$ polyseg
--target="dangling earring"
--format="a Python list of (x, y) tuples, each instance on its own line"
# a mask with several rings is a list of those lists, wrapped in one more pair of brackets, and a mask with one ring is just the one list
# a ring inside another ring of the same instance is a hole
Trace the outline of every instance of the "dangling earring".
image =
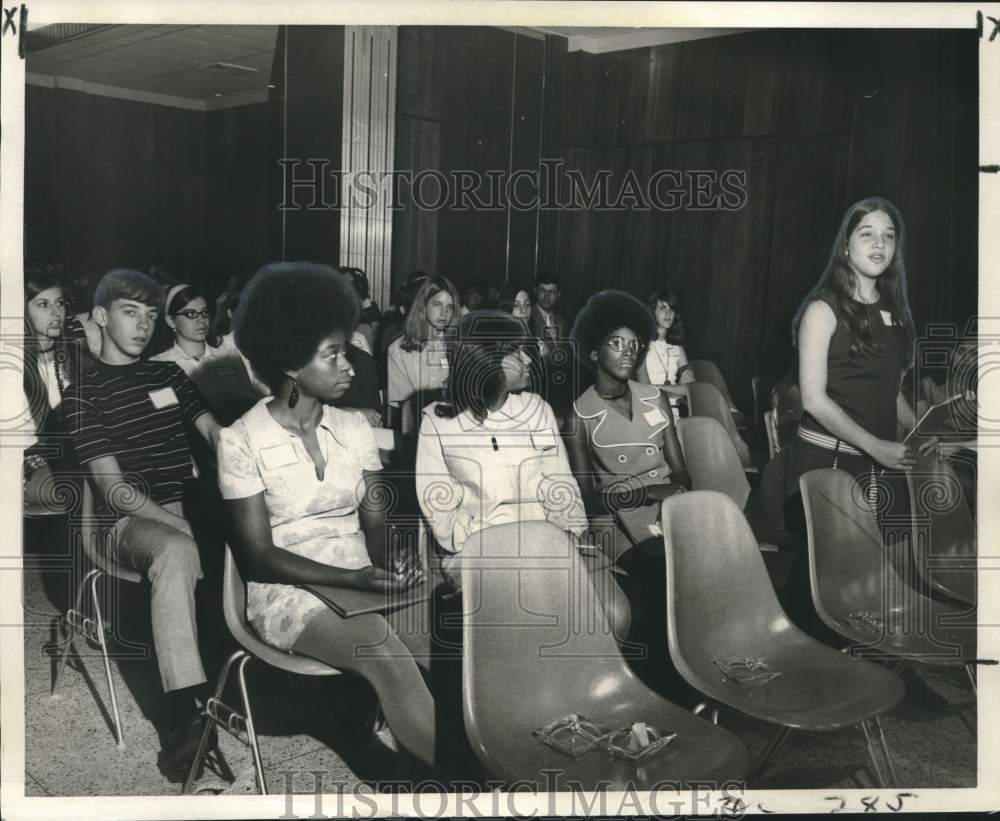
[(294, 408), (297, 404), (299, 400), (299, 393), (296, 380), (290, 377), (292, 381), (292, 386), (288, 398), (288, 404), (289, 408)]

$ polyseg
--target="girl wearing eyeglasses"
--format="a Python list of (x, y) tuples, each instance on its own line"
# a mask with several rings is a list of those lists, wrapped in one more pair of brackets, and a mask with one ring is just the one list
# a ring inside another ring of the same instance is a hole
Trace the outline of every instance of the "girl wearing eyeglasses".
[(255, 392), (245, 364), (230, 334), (220, 339), (211, 335), (212, 312), (204, 292), (198, 287), (187, 284), (179, 284), (170, 289), (167, 296), (164, 320), (174, 337), (174, 344), (166, 350), (149, 358), (153, 361), (175, 362), (198, 388), (221, 424), (225, 425), (237, 419), (259, 399), (259, 392)]
[(593, 295), (575, 320), (570, 336), (581, 362), (594, 373), (594, 384), (577, 398), (567, 419), (566, 441), (569, 459), (594, 531), (602, 530), (599, 521), (611, 518), (615, 525), (601, 532), (602, 548), (629, 575), (622, 583), (630, 602), (633, 623), (641, 626), (653, 675), (668, 692), (683, 687), (664, 655), (666, 640), (663, 538), (659, 523), (661, 501), (690, 487), (690, 482), (668, 401), (657, 387), (635, 382), (634, 373), (643, 356), (644, 342), (655, 335), (655, 319), (641, 302), (623, 291), (607, 290)]
[(594, 383), (575, 402), (569, 419), (568, 452), (591, 516), (613, 514), (618, 526), (612, 558), (621, 561), (635, 547), (651, 538), (660, 539), (658, 523), (660, 501), (689, 487), (690, 483), (669, 404), (657, 387), (635, 382), (634, 373), (642, 358), (646, 340), (655, 335), (655, 320), (647, 308), (635, 298), (621, 291), (609, 290), (593, 295), (575, 321), (571, 335), (582, 363), (594, 372)]

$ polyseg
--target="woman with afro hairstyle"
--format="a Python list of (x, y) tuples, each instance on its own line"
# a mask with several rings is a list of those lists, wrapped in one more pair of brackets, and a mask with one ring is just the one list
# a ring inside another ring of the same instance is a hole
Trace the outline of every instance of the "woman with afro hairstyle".
[(613, 512), (621, 530), (611, 558), (619, 560), (635, 546), (659, 534), (658, 521), (660, 501), (687, 488), (690, 483), (669, 405), (658, 388), (636, 382), (633, 377), (646, 341), (655, 334), (653, 317), (644, 305), (626, 292), (607, 289), (592, 296), (576, 319), (571, 334), (579, 359), (594, 372), (595, 382), (575, 402), (567, 423), (570, 460), (591, 514)]
[(425, 391), (441, 391), (447, 379), (449, 368), (444, 333), (457, 322), (459, 298), (453, 283), (441, 276), (430, 276), (422, 282), (404, 319), (402, 335), (389, 346), (387, 354), (387, 402), (392, 415), (408, 398)]
[(435, 705), (413, 656), (430, 657), (427, 632), (397, 633), (395, 615), (366, 614), (345, 619), (300, 585), (330, 585), (370, 591), (398, 591), (418, 583), (423, 575), (407, 557), (387, 555), (385, 532), (386, 493), (379, 477), (381, 466), (372, 429), (360, 414), (342, 411), (331, 405), (347, 390), (353, 373), (344, 351), (359, 314), (359, 299), (347, 279), (325, 264), (274, 263), (259, 270), (244, 291), (234, 322), (236, 343), (273, 392), (221, 433), (218, 447), (219, 485), (225, 502), (233, 553), (247, 583), (247, 618), (262, 640), (280, 649), (318, 659), (334, 667), (361, 675), (372, 684), (396, 738), (419, 759), (432, 764), (435, 746)]
[(690, 483), (668, 400), (657, 387), (639, 383), (632, 378), (646, 341), (654, 335), (654, 318), (641, 302), (623, 291), (607, 290), (594, 294), (576, 317), (570, 337), (583, 364), (594, 372), (594, 384), (576, 399), (567, 418), (566, 438), (570, 463), (579, 482), (589, 516), (614, 517), (613, 543), (603, 545), (609, 557), (629, 572), (627, 592), (631, 605), (633, 622), (640, 626), (649, 660), (664, 677), (662, 684), (671, 692), (682, 684), (665, 658), (666, 636), (663, 538), (659, 523), (661, 502), (673, 494), (687, 490)]

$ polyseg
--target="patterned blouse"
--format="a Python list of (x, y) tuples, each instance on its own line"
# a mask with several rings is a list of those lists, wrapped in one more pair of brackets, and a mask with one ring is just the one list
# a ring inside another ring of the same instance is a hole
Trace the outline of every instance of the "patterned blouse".
[[(324, 564), (345, 569), (358, 569), (371, 564), (357, 511), (365, 492), (364, 471), (382, 470), (373, 431), (361, 415), (326, 406), (316, 432), (326, 463), (323, 479), (317, 478), (315, 466), (301, 438), (283, 428), (271, 415), (267, 407), (272, 400), (265, 397), (231, 426), (221, 430), (218, 446), (218, 470), (220, 491), (224, 499), (243, 499), (263, 493), (270, 520), (273, 545)], [(310, 619), (327, 606), (310, 592), (292, 585), (251, 582), (247, 583), (247, 617), (260, 638), (281, 649), (290, 650)]]

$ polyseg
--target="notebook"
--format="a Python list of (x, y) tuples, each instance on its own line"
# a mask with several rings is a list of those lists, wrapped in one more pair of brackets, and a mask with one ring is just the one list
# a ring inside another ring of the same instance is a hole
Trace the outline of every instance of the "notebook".
[(420, 584), (403, 591), (383, 592), (365, 591), (326, 585), (299, 585), (320, 598), (339, 615), (344, 618), (371, 613), (385, 613), (414, 605), (429, 599), (438, 587), (446, 584), (439, 572), (433, 572)]

